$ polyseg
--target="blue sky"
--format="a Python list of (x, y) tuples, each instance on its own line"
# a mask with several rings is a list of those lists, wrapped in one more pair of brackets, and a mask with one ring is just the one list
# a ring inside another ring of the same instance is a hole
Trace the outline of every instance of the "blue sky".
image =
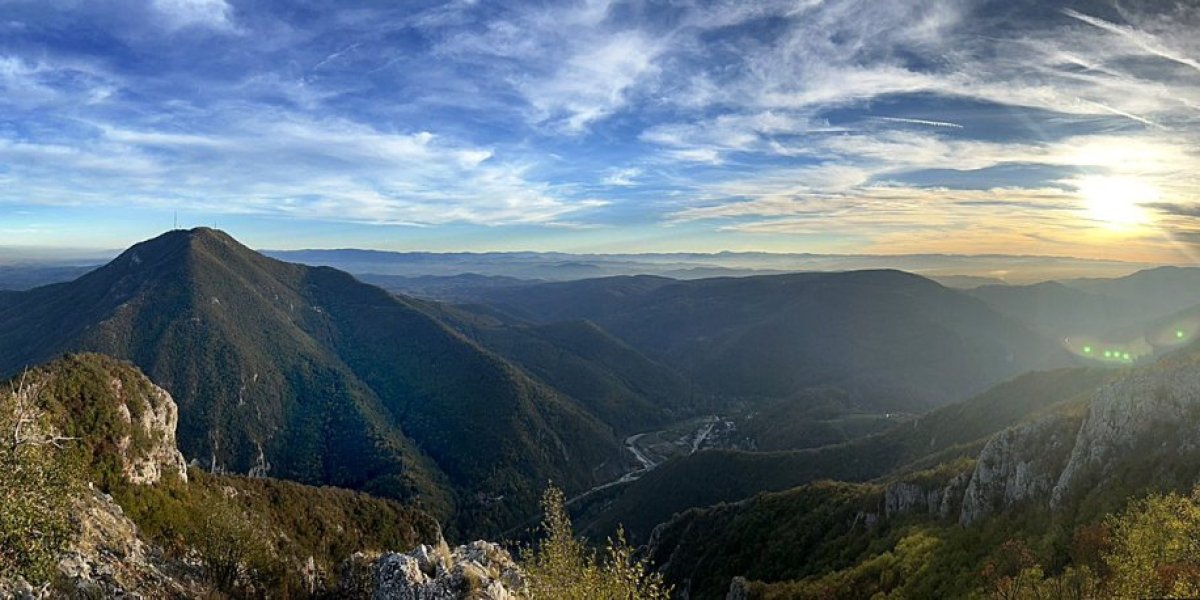
[(0, 0), (0, 246), (121, 247), (169, 228), (176, 212), (182, 225), (217, 225), (258, 248), (353, 247), (443, 250), (553, 250), (603, 252), (752, 250), (875, 253), (931, 252), (1044, 254), (1191, 263), (1200, 232), (1200, 8), (1191, 3), (892, 0), (585, 2), (278, 2), (271, 0)]

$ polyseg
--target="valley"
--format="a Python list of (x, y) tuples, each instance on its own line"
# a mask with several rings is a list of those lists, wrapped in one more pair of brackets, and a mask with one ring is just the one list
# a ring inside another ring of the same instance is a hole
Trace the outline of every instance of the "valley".
[(567, 500), (568, 507), (587, 498), (597, 492), (635, 481), (669, 459), (689, 456), (701, 449), (729, 447), (736, 432), (734, 422), (718, 416), (705, 416), (686, 420), (672, 425), (664, 429), (630, 435), (624, 441), (625, 447), (636, 462), (628, 471), (615, 480), (597, 485)]
[[(641, 277), (458, 287), (470, 303), (445, 303), (390, 293), (335, 270), (284, 263), (260, 256), (220, 231), (176, 231), (142, 243), (73, 281), (4, 294), (0, 303), (0, 365), (12, 376), (64, 352), (99, 352), (130, 361), (178, 402), (178, 460), (197, 482), (229, 477), (233, 489), (279, 479), (351, 489), (429, 515), (448, 539), (528, 539), (539, 516), (536, 499), (546, 480), (562, 487), (562, 503), (582, 534), (597, 544), (621, 527), (658, 573), (696, 598), (722, 598), (734, 576), (757, 578), (748, 589), (783, 589), (875, 558), (876, 543), (901, 544), (889, 527), (917, 528), (929, 535), (958, 540), (953, 524), (975, 530), (1009, 518), (1021, 519), (1014, 536), (1046, 518), (1082, 523), (1122, 508), (1113, 498), (1159, 487), (1182, 490), (1191, 470), (1120, 472), (1105, 485), (1121, 492), (1086, 493), (1073, 482), (1114, 476), (1081, 458), (1099, 450), (1069, 450), (1072, 434), (1094, 420), (1134, 423), (1117, 444), (1101, 444), (1117, 463), (1152, 434), (1171, 440), (1192, 424), (1193, 385), (1183, 374), (1192, 362), (1195, 306), (1185, 298), (1135, 302), (1120, 282), (1085, 284), (1089, 291), (1038, 286), (960, 292), (896, 270), (687, 280)], [(1102, 323), (1155, 340), (1136, 361), (1099, 360), (1049, 337)], [(841, 543), (856, 558), (808, 560), (801, 572), (772, 562), (776, 541), (735, 537), (734, 528), (753, 536), (763, 510), (785, 538), (833, 525), (834, 538), (797, 542), (818, 555)], [(146, 503), (178, 502), (128, 487), (106, 471), (99, 483), (154, 536), (167, 531)], [(1119, 413), (1157, 386), (1175, 416), (1092, 416), (1107, 402)], [(1177, 293), (1192, 271), (1135, 275)], [(723, 549), (740, 543), (758, 549), (732, 560)], [(1084, 293), (1099, 310), (1071, 312)], [(343, 548), (324, 562), (326, 570), (347, 555)]]

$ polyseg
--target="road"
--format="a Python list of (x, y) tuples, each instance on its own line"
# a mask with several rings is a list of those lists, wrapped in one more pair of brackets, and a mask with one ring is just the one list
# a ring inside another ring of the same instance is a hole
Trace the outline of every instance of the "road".
[[(663, 431), (670, 431), (673, 427), (658, 431), (647, 432), (631, 435), (625, 439), (625, 446), (638, 462), (640, 466), (631, 470), (615, 480), (598, 485), (567, 500), (567, 506), (597, 492), (618, 485), (636, 480), (662, 463), (654, 460), (648, 456), (638, 443), (645, 436), (659, 433)], [(716, 426), (722, 420), (717, 416), (710, 416), (705, 418), (702, 425), (694, 431), (694, 435), (687, 454), (691, 455), (698, 451), (702, 445), (712, 433)]]

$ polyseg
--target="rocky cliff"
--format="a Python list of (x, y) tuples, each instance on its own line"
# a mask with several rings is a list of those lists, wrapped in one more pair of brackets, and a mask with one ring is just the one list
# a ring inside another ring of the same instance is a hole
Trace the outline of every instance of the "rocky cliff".
[(373, 557), (358, 553), (344, 565), (338, 596), (376, 600), (516, 600), (522, 597), (525, 587), (523, 575), (509, 553), (498, 545), (483, 541), (477, 541), (451, 549), (443, 541), (437, 545), (422, 545), (408, 553), (389, 552)]
[(60, 597), (64, 595), (86, 598), (195, 598), (213, 594), (214, 590), (203, 580), (197, 563), (169, 558), (162, 550), (144, 541), (137, 527), (110, 497), (98, 491), (90, 490), (77, 500), (74, 521), (78, 532), (57, 565), (62, 578), (46, 597)]
[(970, 477), (970, 473), (958, 473), (946, 481), (897, 481), (886, 486), (884, 493), (884, 516), (893, 517), (904, 514), (921, 513), (944, 519), (955, 513), (961, 505), (964, 492)]
[(959, 521), (965, 526), (997, 511), (1023, 503), (1044, 500), (1050, 492), (1067, 460), (1078, 424), (1077, 419), (1059, 415), (1055, 415), (1011, 428), (993, 437), (982, 450), (963, 496)]
[(1200, 393), (1200, 374), (1196, 352), (1186, 352), (1129, 371), (1095, 391), (1080, 414), (1052, 414), (1010, 429), (992, 438), (979, 456), (978, 464), (964, 497), (960, 523), (969, 524), (985, 516), (1029, 502), (1056, 511), (1084, 508), (1090, 515), (1119, 508), (1124, 499), (1154, 490), (1191, 488), (1200, 476)]
[(139, 598), (195, 598), (213, 593), (200, 578), (196, 565), (167, 557), (163, 551), (144, 541), (137, 526), (108, 494), (101, 492), (90, 480), (103, 478), (101, 472), (121, 478), (126, 485), (141, 486), (154, 485), (169, 477), (187, 482), (186, 466), (175, 442), (177, 407), (169, 395), (120, 362), (94, 355), (76, 355), (24, 374), (5, 391), (10, 395), (6, 408), (15, 412), (18, 419), (40, 430), (19, 435), (29, 443), (52, 446), (65, 455), (80, 452), (88, 469), (78, 475), (90, 482), (66, 489), (71, 537), (57, 557), (57, 576), (51, 584), (31, 585), (22, 578), (0, 574), (0, 598), (118, 597)]
[[(134, 366), (98, 354), (69, 355), (1, 386), (4, 423), (28, 423), (22, 436), (57, 458), (70, 484), (56, 489), (54, 498), (67, 500), (52, 513), (69, 522), (60, 544), (52, 545), (49, 582), (33, 585), (14, 572), (0, 572), (0, 598), (182, 598), (276, 595), (334, 593), (339, 582), (330, 569), (357, 549), (388, 548), (402, 550), (440, 538), (438, 523), (419, 509), (345, 490), (311, 487), (288, 482), (194, 472), (190, 479), (175, 440), (177, 409), (170, 395), (151, 383)], [(387, 553), (372, 562), (369, 592), (336, 596), (363, 598), (510, 598), (509, 589), (522, 581), (509, 555), (498, 547), (481, 542), (437, 553), (428, 545), (409, 555)], [(8, 536), (39, 537), (20, 522), (9, 521), (0, 503), (0, 559), (12, 551)], [(0, 497), (32, 498), (23, 487), (6, 488), (7, 480), (0, 478)], [(45, 571), (19, 572), (39, 581), (47, 580)], [(229, 576), (222, 580), (218, 569), (228, 569)], [(445, 595), (463, 590), (475, 595)]]
[(97, 354), (73, 354), (21, 375), (19, 388), (27, 403), (46, 415), (44, 421), (70, 443), (67, 451), (80, 451), (93, 479), (106, 485), (121, 482), (137, 485), (152, 485), (169, 476), (187, 481), (187, 466), (176, 442), (178, 408), (172, 397), (128, 363)]
[[(129, 433), (118, 440), (117, 448), (121, 458), (123, 476), (132, 484), (143, 485), (158, 483), (165, 476), (175, 476), (187, 482), (187, 464), (176, 443), (176, 429), (178, 422), (178, 406), (164, 389), (152, 384), (146, 389), (131, 393), (127, 391), (121, 378), (115, 376), (109, 381), (117, 401), (116, 407), (122, 420), (129, 425)], [(146, 440), (141, 448), (134, 449), (134, 439)]]
[(1181, 358), (1133, 372), (1128, 376), (1102, 389), (1092, 403), (1075, 439), (1069, 461), (1059, 475), (1051, 497), (1052, 507), (1060, 507), (1088, 491), (1082, 488), (1127, 483), (1132, 477), (1148, 477), (1167, 484), (1194, 482), (1200, 459), (1200, 379), (1200, 371), (1195, 364)]

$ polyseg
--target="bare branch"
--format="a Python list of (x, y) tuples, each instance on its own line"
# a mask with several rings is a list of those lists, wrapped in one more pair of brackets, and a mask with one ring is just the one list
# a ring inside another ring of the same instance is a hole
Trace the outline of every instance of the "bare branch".
[(22, 446), (42, 446), (51, 445), (57, 448), (64, 448), (64, 442), (77, 440), (78, 438), (58, 435), (51, 432), (42, 432), (40, 414), (37, 399), (40, 395), (42, 385), (31, 382), (28, 376), (30, 371), (26, 368), (17, 382), (16, 387), (10, 390), (10, 398), (12, 402), (12, 419), (9, 449), (14, 452)]

